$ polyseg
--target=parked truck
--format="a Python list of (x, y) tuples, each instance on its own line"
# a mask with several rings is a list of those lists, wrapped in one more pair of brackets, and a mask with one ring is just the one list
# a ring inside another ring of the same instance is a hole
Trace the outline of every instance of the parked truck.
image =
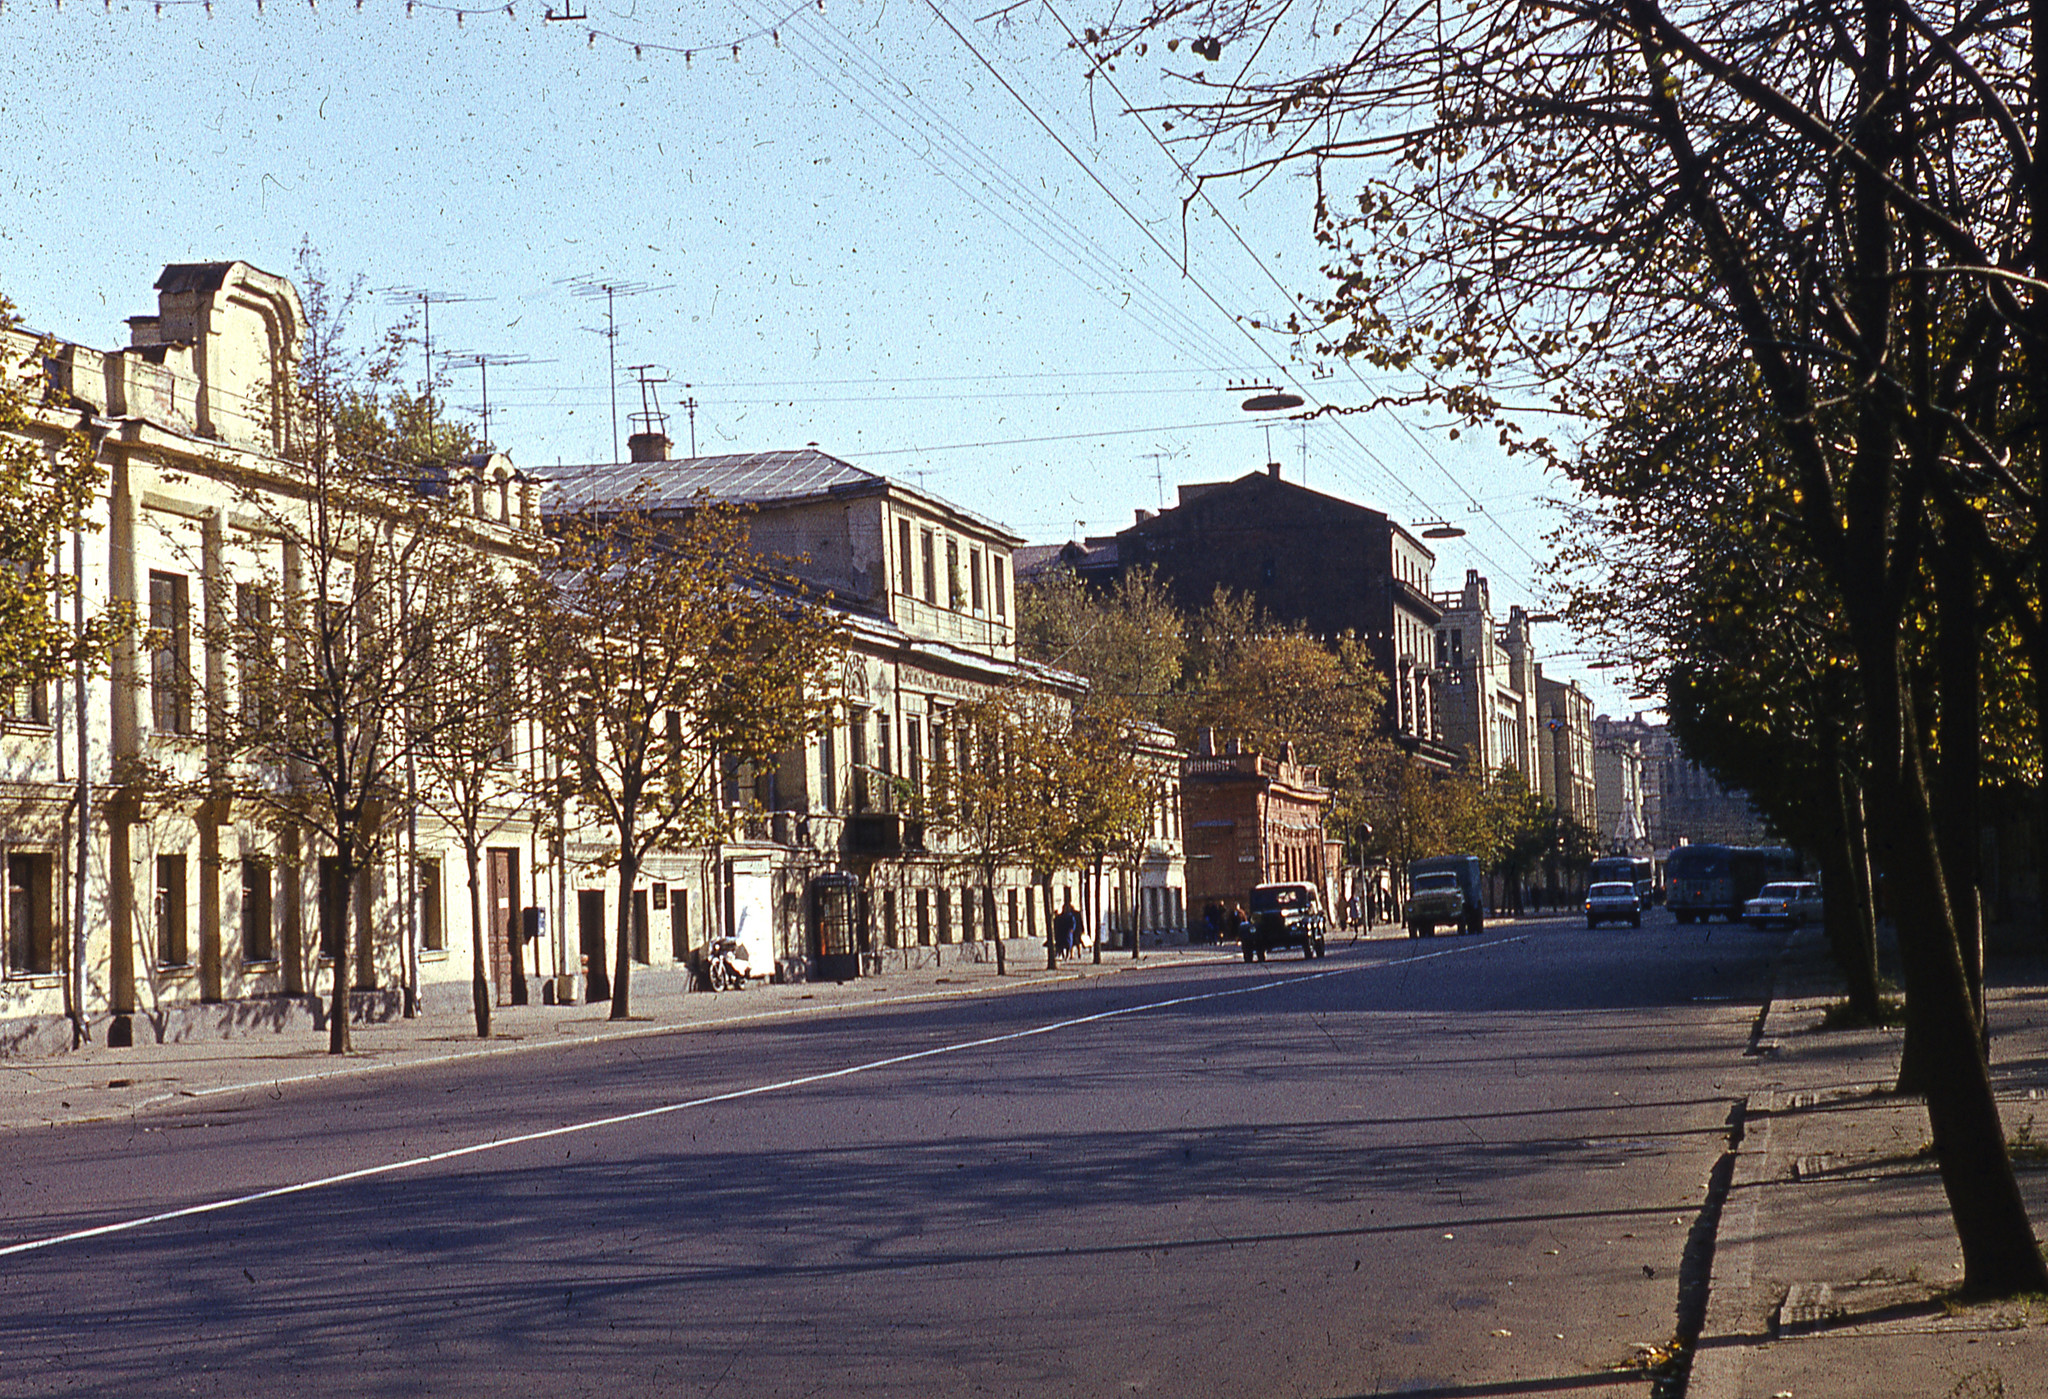
[(1486, 911), (1479, 859), (1469, 854), (1426, 858), (1412, 861), (1408, 868), (1409, 892), (1405, 924), (1411, 937), (1432, 937), (1439, 926), (1456, 926), (1460, 931), (1475, 934), (1483, 930)]

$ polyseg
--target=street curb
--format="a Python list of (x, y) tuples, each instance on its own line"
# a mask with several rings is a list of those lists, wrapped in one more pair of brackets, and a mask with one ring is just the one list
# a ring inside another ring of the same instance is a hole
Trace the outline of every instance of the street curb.
[(1768, 1184), (1775, 1092), (1748, 1094), (1743, 1101), (1743, 1138), (1733, 1150), (1734, 1167), (1720, 1217), (1708, 1287), (1706, 1315), (1682, 1393), (1684, 1399), (1739, 1399), (1749, 1345), (1742, 1342), (1742, 1322), (1750, 1300), (1763, 1189)]
[[(1735, 1159), (1716, 1228), (1704, 1319), (1684, 1382), (1673, 1399), (1739, 1399), (1750, 1343), (1742, 1328), (1750, 1306), (1763, 1193), (1769, 1183), (1774, 1116), (1783, 1097), (1771, 1089), (1747, 1094), (1740, 1102), (1740, 1138), (1729, 1147)], [(1769, 985), (1750, 1034), (1745, 1059), (1769, 1058), (1777, 1052), (1779, 1026), (1772, 1025), (1787, 1012), (1778, 990), (1782, 965), (1800, 938), (1796, 933), (1773, 959)]]
[[(689, 1019), (661, 1019), (643, 1013), (623, 1022), (595, 1020), (559, 1025), (540, 1037), (499, 1042), (472, 1039), (442, 1042), (432, 1049), (405, 1043), (357, 1051), (331, 1059), (316, 1056), (294, 1072), (195, 1087), (183, 1086), (100, 1108), (0, 1122), (0, 1133), (122, 1120), (178, 1103), (193, 1103), (247, 1093), (557, 1049), (699, 1032), (880, 1007), (1046, 989), (1110, 975), (1237, 960), (1235, 953), (1227, 957), (1214, 954), (1185, 954), (1131, 959), (1127, 957), (1004, 978), (988, 973), (967, 984), (934, 985), (856, 1000), (813, 1002), (791, 1000), (782, 987), (727, 993), (726, 997), (754, 995), (775, 1000), (759, 1009), (701, 1013)], [(60, 1054), (44, 1062), (58, 1073), (88, 1067), (79, 1061)], [(150, 1068), (138, 1064), (132, 1072), (138, 1080), (150, 1077)]]

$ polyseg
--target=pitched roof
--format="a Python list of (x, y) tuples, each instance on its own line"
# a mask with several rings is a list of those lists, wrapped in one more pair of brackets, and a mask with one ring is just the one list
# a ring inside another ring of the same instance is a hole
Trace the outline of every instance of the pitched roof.
[(646, 511), (685, 510), (710, 500), (765, 506), (829, 497), (888, 492), (920, 501), (936, 511), (976, 525), (999, 537), (1022, 541), (1001, 524), (943, 499), (811, 448), (658, 461), (545, 466), (527, 472), (553, 484), (543, 502), (544, 514), (565, 515), (596, 507), (632, 508)]
[(547, 502), (551, 513), (564, 513), (593, 505), (633, 505), (646, 510), (686, 509), (707, 499), (764, 504), (887, 485), (886, 479), (812, 448), (649, 462), (609, 463), (544, 467), (533, 473), (556, 484)]

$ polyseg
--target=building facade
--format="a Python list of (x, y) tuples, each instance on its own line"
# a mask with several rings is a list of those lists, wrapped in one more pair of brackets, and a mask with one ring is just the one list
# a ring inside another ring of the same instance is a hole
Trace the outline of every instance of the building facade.
[(1605, 851), (1636, 856), (1649, 856), (1653, 849), (1644, 815), (1642, 734), (1637, 724), (1600, 715), (1593, 723), (1596, 829)]
[(1109, 581), (1134, 568), (1151, 568), (1183, 612), (1200, 611), (1220, 586), (1252, 599), (1275, 619), (1298, 624), (1326, 642), (1349, 632), (1364, 641), (1389, 682), (1388, 721), (1394, 739), (1431, 767), (1447, 770), (1455, 756), (1442, 742), (1431, 650), (1440, 610), (1430, 591), (1434, 555), (1420, 540), (1379, 511), (1286, 482), (1275, 465), (1232, 481), (1181, 485), (1177, 506), (1158, 512), (1139, 511), (1135, 523), (1115, 536), (1060, 550), (1057, 558), (1088, 580)]
[(1537, 768), (1543, 775), (1540, 789), (1562, 813), (1568, 814), (1588, 829), (1596, 831), (1599, 814), (1595, 733), (1591, 699), (1576, 681), (1556, 681), (1542, 675), (1539, 666), (1536, 681), (1538, 755)]
[[(322, 841), (256, 803), (230, 799), (229, 760), (210, 724), (236, 700), (240, 664), (221, 637), (263, 587), (282, 582), (286, 596), (314, 563), (279, 521), (308, 502), (309, 478), (291, 454), (293, 373), (308, 329), (297, 292), (287, 280), (239, 262), (169, 265), (156, 285), (157, 312), (130, 320), (131, 345), (113, 352), (61, 343), (41, 361), (51, 389), (27, 430), (48, 449), (69, 429), (87, 433), (105, 474), (81, 531), (55, 562), (73, 576), (80, 615), (133, 615), (136, 625), (118, 630), (109, 675), (73, 677), (16, 696), (0, 729), (8, 815), (0, 834), (9, 876), (0, 917), (28, 931), (10, 942), (0, 993), (0, 1042), (15, 1049), (54, 1043), (78, 1030), (112, 1044), (172, 1039), (315, 1016), (331, 986), (337, 929), (323, 924), (336, 865)], [(357, 1013), (394, 1014), (404, 1005), (466, 1005), (472, 971), (463, 854), (451, 828), (428, 815), (389, 840), (355, 887)], [(505, 811), (490, 842), (486, 978), (502, 1000), (560, 972), (559, 946), (525, 934), (558, 911), (543, 896), (550, 851), (526, 812)], [(472, 461), (442, 483), (446, 520), (484, 557), (522, 558), (540, 543), (536, 494), (503, 457)], [(3, 344), (10, 365), (34, 349), (32, 338), (10, 333)], [(507, 742), (519, 763), (538, 749), (529, 734)]]
[(1533, 790), (1548, 796), (1552, 776), (1540, 761), (1537, 675), (1526, 612), (1512, 606), (1505, 620), (1497, 623), (1491, 609), (1489, 581), (1470, 569), (1461, 590), (1436, 594), (1439, 616), (1434, 635), (1442, 730), (1446, 744), (1463, 753), (1470, 768), (1488, 778), (1505, 766), (1523, 773)]
[[(943, 761), (960, 703), (1026, 682), (1070, 701), (1082, 690), (1080, 678), (1016, 658), (1012, 554), (1022, 540), (1002, 527), (937, 497), (811, 449), (676, 460), (666, 456), (666, 438), (643, 433), (630, 463), (548, 468), (551, 513), (632, 506), (656, 516), (682, 516), (708, 499), (746, 505), (750, 542), (840, 614), (847, 636), (834, 717), (771, 771), (749, 774), (727, 792), (744, 837), (713, 851), (657, 855), (651, 874), (702, 886), (715, 922), (693, 921), (650, 954), (650, 966), (685, 966), (720, 919), (735, 928), (744, 911), (761, 938), (755, 960), (795, 977), (850, 958), (918, 963), (959, 945), (980, 956), (994, 937), (1042, 942), (1055, 908), (1070, 899), (1085, 913), (1090, 936), (1177, 929), (1184, 906), (1177, 821), (1156, 817), (1140, 852), (1056, 876), (1049, 896), (1023, 867), (1005, 870), (991, 890), (971, 857), (918, 817), (933, 763)], [(601, 846), (570, 854), (572, 875), (592, 909), (592, 940), (600, 935)], [(1155, 733), (1139, 744), (1140, 760), (1155, 769), (1160, 811), (1173, 811), (1178, 765), (1154, 751), (1170, 741)]]

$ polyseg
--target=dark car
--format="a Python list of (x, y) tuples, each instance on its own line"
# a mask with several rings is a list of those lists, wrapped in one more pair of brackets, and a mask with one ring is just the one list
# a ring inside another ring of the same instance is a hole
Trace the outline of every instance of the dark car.
[(1254, 886), (1249, 895), (1247, 923), (1240, 932), (1244, 961), (1264, 960), (1270, 950), (1300, 946), (1306, 959), (1325, 956), (1326, 922), (1317, 888), (1308, 883), (1277, 883)]

